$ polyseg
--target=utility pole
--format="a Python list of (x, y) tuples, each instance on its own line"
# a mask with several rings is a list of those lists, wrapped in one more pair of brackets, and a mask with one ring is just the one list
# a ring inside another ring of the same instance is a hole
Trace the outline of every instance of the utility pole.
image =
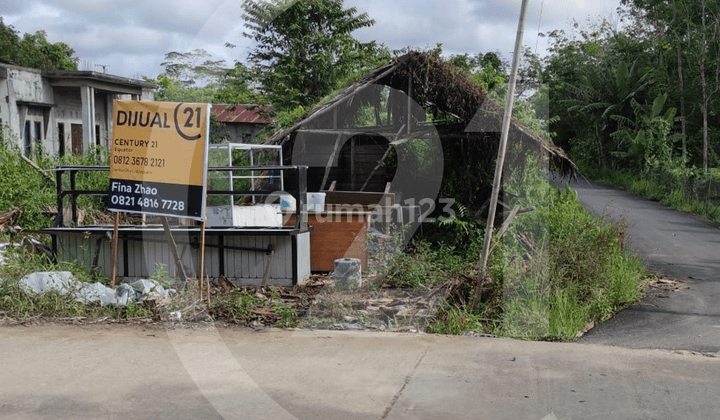
[(479, 301), (482, 285), (489, 255), (500, 188), (510, 126), (512, 119), (512, 114), (517, 76), (523, 39), (528, 0), (522, 0), (521, 8), (513, 60), (509, 82), (503, 121), (501, 131), (501, 136), (496, 165), (491, 198), (488, 216), (483, 249), (482, 258), (478, 266), (478, 275), (476, 281), (476, 305)]

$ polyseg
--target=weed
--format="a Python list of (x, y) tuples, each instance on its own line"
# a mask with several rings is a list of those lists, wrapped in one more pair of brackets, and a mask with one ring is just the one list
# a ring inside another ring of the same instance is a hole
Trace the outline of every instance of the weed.
[(213, 297), (209, 306), (209, 312), (214, 319), (222, 318), (227, 322), (238, 324), (243, 324), (263, 318), (270, 321), (274, 326), (284, 328), (297, 326), (298, 315), (295, 308), (285, 305), (280, 302), (280, 296), (279, 292), (276, 288), (272, 288), (271, 291), (272, 300), (263, 300), (244, 290), (236, 289), (225, 295), (218, 295)]
[(153, 280), (160, 284), (167, 283), (169, 276), (165, 263), (157, 263), (156, 269), (150, 279)]
[(35, 272), (58, 271), (68, 271), (72, 273), (77, 280), (87, 282), (100, 280), (94, 272), (88, 267), (76, 262), (53, 261), (46, 255), (33, 252), (24, 247), (14, 246), (10, 246), (5, 251), (3, 264), (0, 264), (0, 278), (7, 280), (12, 280), (16, 281), (27, 275)]
[(449, 307), (444, 307), (438, 311), (433, 322), (427, 326), (427, 332), (440, 334), (459, 335), (463, 334), (469, 331), (478, 332), (483, 332), (484, 328), (480, 321), (479, 316), (464, 309)]
[(274, 305), (274, 312), (281, 318), (273, 324), (275, 327), (284, 328), (291, 328), (298, 325), (297, 315), (298, 316), (297, 312), (294, 308), (276, 303)]
[[(536, 208), (535, 212), (518, 215), (501, 241), (495, 242), (486, 274), (491, 281), (485, 287), (477, 309), (466, 305), (472, 300), (473, 290), (465, 290), (438, 312), (428, 331), (458, 335), (469, 330), (490, 332), (496, 335), (525, 339), (552, 339), (573, 340), (589, 321), (602, 322), (618, 311), (638, 301), (644, 292), (640, 286), (646, 274), (639, 258), (623, 252), (619, 237), (624, 228), (623, 224), (608, 224), (585, 213), (573, 190), (560, 191), (550, 188), (544, 180), (524, 175), (515, 181), (528, 184), (516, 190), (519, 206)], [(426, 240), (414, 242), (413, 253), (398, 258), (389, 275), (398, 284), (413, 286), (437, 284), (437, 279), (454, 275), (472, 273), (480, 253), (458, 252), (458, 248), (444, 241), (433, 243)], [(461, 250), (477, 249), (474, 244), (467, 243)]]
[[(48, 210), (56, 206), (56, 191), (55, 186), (22, 160), (20, 150), (13, 145), (0, 144), (0, 192), (0, 214), (18, 208), (23, 213), (18, 222), (21, 227), (28, 229), (37, 229), (50, 226), (51, 221)], [(73, 156), (57, 157), (42, 157), (36, 159), (36, 163), (45, 170), (58, 165), (107, 165), (107, 151), (99, 148), (82, 157)], [(77, 173), (76, 184), (76, 190), (104, 190), (108, 187), (109, 172), (96, 172)], [(82, 196), (77, 199), (80, 208), (103, 209), (105, 205), (104, 199), (97, 197)], [(64, 177), (65, 187), (69, 189), (70, 185), (69, 176)]]

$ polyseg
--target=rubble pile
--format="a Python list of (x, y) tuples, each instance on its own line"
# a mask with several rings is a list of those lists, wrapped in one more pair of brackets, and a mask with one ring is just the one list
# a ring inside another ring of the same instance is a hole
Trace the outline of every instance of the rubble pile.
[(115, 290), (100, 283), (87, 283), (76, 280), (71, 272), (36, 272), (23, 277), (19, 280), (18, 285), (25, 293), (36, 294), (42, 294), (54, 291), (66, 296), (70, 296), (76, 301), (87, 304), (99, 304), (104, 307), (110, 305), (124, 307), (131, 303), (142, 303), (146, 301), (169, 301), (176, 292), (172, 289), (166, 289), (155, 280), (139, 280), (129, 284), (120, 284)]

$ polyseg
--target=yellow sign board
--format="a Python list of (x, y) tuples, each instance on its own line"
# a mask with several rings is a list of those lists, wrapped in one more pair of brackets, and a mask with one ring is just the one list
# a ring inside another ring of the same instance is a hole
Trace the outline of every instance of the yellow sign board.
[(128, 212), (186, 217), (201, 220), (204, 215), (204, 198), (206, 182), (207, 154), (210, 108), (210, 104), (137, 101), (123, 101), (115, 100), (113, 114), (113, 133), (110, 145), (111, 151), (109, 205), (110, 210)]

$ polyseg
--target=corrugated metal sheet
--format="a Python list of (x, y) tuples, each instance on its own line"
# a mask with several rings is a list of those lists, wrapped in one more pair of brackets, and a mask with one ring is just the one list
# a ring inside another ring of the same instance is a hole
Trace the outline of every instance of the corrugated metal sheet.
[[(267, 252), (250, 250), (267, 250), (271, 243), (275, 251), (268, 284), (290, 286), (297, 274), (298, 283), (302, 283), (310, 278), (310, 232), (304, 232), (294, 235), (247, 235), (239, 236), (227, 235), (223, 237), (224, 276), (240, 285), (261, 285), (269, 256)], [(171, 277), (179, 277), (172, 255), (163, 233), (146, 232), (136, 240), (121, 240), (118, 247), (118, 276), (128, 280), (151, 277), (162, 264)], [(97, 271), (108, 278), (111, 274), (111, 242), (104, 236), (83, 237), (75, 232), (69, 231), (56, 233), (58, 250), (57, 255), (61, 261), (73, 261), (85, 266), (91, 266), (99, 247)], [(195, 241), (188, 237), (187, 233), (175, 232), (174, 235), (186, 274), (190, 277), (197, 277), (200, 250)], [(222, 272), (219, 244), (219, 236), (209, 235), (206, 239), (207, 246), (205, 252), (205, 275), (216, 280)]]
[(211, 112), (219, 122), (228, 123), (268, 124), (272, 122), (272, 118), (268, 118), (267, 114), (272, 112), (272, 107), (267, 105), (217, 104), (213, 104)]

